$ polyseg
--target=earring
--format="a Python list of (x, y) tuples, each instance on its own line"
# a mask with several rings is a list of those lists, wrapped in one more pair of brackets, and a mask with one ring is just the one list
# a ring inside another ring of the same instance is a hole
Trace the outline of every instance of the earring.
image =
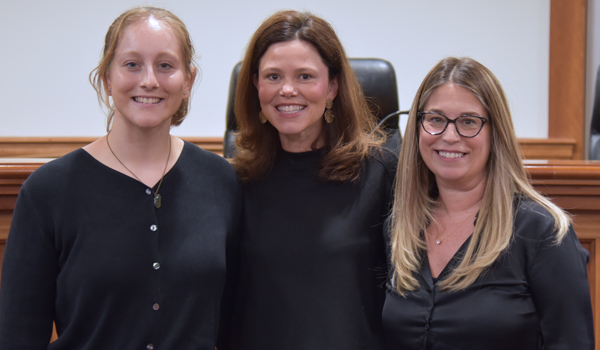
[(333, 101), (329, 99), (326, 102), (326, 109), (324, 114), (324, 118), (325, 120), (328, 124), (332, 123), (332, 122), (334, 118), (334, 114), (332, 110), (331, 110), (333, 106)]
[(259, 113), (259, 119), (262, 124), (265, 124), (267, 121), (267, 119), (262, 110)]

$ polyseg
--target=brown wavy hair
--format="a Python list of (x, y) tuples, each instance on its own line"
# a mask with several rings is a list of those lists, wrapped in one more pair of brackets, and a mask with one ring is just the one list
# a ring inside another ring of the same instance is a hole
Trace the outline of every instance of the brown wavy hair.
[(258, 116), (261, 109), (257, 90), (252, 79), (258, 72), (260, 59), (272, 44), (296, 40), (301, 40), (312, 44), (317, 50), (328, 70), (330, 80), (337, 76), (339, 88), (332, 108), (335, 118), (331, 124), (324, 123), (323, 129), (326, 154), (320, 165), (319, 177), (326, 180), (337, 181), (356, 181), (359, 177), (362, 161), (368, 154), (370, 148), (378, 145), (382, 142), (383, 134), (378, 131), (371, 133), (375, 125), (374, 118), (369, 108), (357, 78), (349, 63), (343, 47), (333, 29), (326, 21), (308, 12), (282, 11), (274, 14), (265, 20), (252, 36), (245, 53), (237, 82), (234, 109), (239, 130), (236, 139), (236, 153), (232, 163), (243, 181), (255, 180), (267, 174), (270, 170), (277, 154), (281, 147), (278, 131), (269, 123), (261, 124)]
[[(185, 65), (186, 75), (193, 76), (198, 70), (196, 62), (194, 61), (195, 51), (188, 31), (185, 25), (179, 18), (169, 11), (161, 8), (151, 7), (136, 7), (126, 11), (116, 18), (109, 28), (106, 34), (104, 47), (99, 65), (93, 69), (89, 76), (89, 80), (96, 92), (100, 104), (107, 108), (107, 131), (109, 131), (111, 126), (115, 111), (114, 106), (110, 103), (107, 82), (107, 75), (112, 63), (121, 35), (127, 27), (140, 21), (148, 19), (151, 16), (167, 24), (172, 30), (178, 40)], [(176, 126), (180, 125), (187, 115), (190, 107), (191, 93), (188, 97), (183, 99), (178, 109), (171, 119), (171, 125)]]

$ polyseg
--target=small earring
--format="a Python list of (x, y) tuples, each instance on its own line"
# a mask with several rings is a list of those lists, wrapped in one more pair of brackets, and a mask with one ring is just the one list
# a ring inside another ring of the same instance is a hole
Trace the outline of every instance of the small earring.
[(259, 119), (262, 124), (265, 124), (267, 121), (267, 119), (262, 110), (259, 113)]
[(332, 123), (332, 122), (334, 118), (334, 114), (332, 110), (331, 110), (333, 106), (333, 101), (329, 99), (326, 102), (326, 109), (324, 114), (324, 118), (325, 120), (328, 124)]

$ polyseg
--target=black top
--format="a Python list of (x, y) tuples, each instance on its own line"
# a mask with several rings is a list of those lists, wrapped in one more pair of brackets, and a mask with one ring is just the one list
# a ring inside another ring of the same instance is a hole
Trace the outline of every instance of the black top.
[[(162, 207), (157, 210), (153, 204), (153, 196), (145, 185), (102, 164), (81, 148), (39, 168), (24, 183), (18, 198), (4, 256), (0, 294), (0, 349), (52, 350), (113, 349), (190, 349), (214, 350), (222, 297), (226, 280), (226, 249), (235, 248), (241, 213), (241, 187), (231, 166), (221, 157), (202, 150), (187, 142), (175, 166), (165, 176), (161, 187)], [(58, 340), (49, 345), (53, 319), (57, 325)]]
[[(514, 238), (507, 249), (493, 265), (470, 286), (459, 292), (440, 291), (431, 276), (427, 256), (423, 258), (423, 267), (418, 277), (420, 288), (402, 298), (389, 284), (383, 315), (383, 320), (386, 337), (394, 348), (406, 350), (426, 349), (445, 350), (455, 349), (466, 350), (511, 350), (560, 349), (579, 350), (594, 349), (591, 302), (586, 267), (589, 255), (581, 246), (572, 227), (560, 245), (556, 245), (553, 233), (553, 219), (543, 207), (531, 201), (523, 201), (514, 220)], [(469, 239), (458, 251), (440, 275), (438, 279), (444, 279), (458, 263), (468, 244)]]
[(248, 350), (305, 350), (360, 349), (377, 350), (382, 348), (381, 313), (385, 296), (386, 258), (382, 224), (388, 211), (397, 160), (389, 151), (378, 151), (363, 164), (360, 179), (357, 183), (345, 183), (317, 180), (317, 171), (324, 154), (321, 150), (303, 153), (280, 153), (271, 172), (264, 179), (244, 184), (244, 228), (242, 236), (242, 265), (240, 282), (238, 324), (235, 349)]

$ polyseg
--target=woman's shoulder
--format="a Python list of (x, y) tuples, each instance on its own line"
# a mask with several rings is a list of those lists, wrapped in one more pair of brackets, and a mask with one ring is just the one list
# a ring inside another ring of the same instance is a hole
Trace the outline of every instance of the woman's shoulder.
[(202, 174), (207, 176), (222, 177), (229, 179), (237, 179), (237, 176), (231, 164), (224, 158), (212, 152), (203, 149), (194, 144), (184, 140), (184, 147), (182, 155), (182, 166), (186, 168), (192, 169), (198, 174)]
[(92, 163), (89, 162), (91, 157), (87, 152), (80, 148), (69, 153), (59, 158), (52, 160), (41, 166), (28, 177), (23, 186), (36, 186), (34, 185), (45, 186), (48, 184), (55, 185), (69, 179), (72, 174), (80, 174), (90, 167)]
[(228, 167), (227, 166), (231, 167), (229, 163), (226, 159), (219, 155), (201, 148), (195, 144), (184, 140), (184, 153), (186, 157), (191, 157), (194, 161), (198, 161), (202, 163), (212, 163), (216, 165)]
[(378, 146), (371, 148), (369, 153), (368, 162), (380, 165), (382, 167), (388, 172), (395, 173), (398, 165), (398, 158), (395, 152), (387, 148)]
[(529, 198), (518, 198), (516, 200), (514, 225), (515, 231), (515, 236), (519, 238), (523, 238), (529, 241), (539, 242), (549, 240), (555, 240), (556, 238), (555, 219), (547, 208), (539, 203)]

